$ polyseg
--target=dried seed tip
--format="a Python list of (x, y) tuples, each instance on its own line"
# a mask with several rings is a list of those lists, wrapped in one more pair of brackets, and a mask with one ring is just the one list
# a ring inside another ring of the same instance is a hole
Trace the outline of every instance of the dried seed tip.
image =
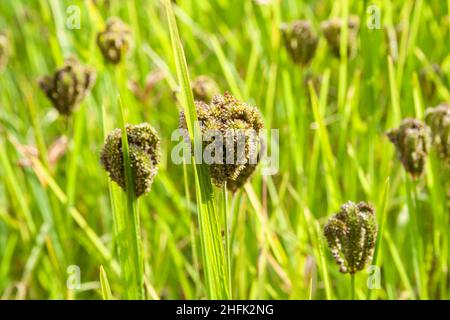
[(450, 167), (450, 105), (446, 103), (442, 103), (436, 107), (427, 109), (425, 115), (425, 120), (427, 124), (431, 129), (432, 135), (432, 140), (433, 144), (437, 149), (441, 158), (443, 159), (446, 165)]
[[(340, 56), (340, 40), (341, 30), (343, 22), (341, 18), (333, 18), (323, 22), (321, 25), (321, 28), (333, 54), (339, 58)], [(348, 41), (347, 54), (349, 57), (355, 55), (357, 47), (357, 42), (359, 26), (359, 16), (350, 16), (348, 22)]]
[(309, 21), (301, 20), (288, 24), (284, 23), (281, 27), (281, 29), (286, 49), (295, 64), (306, 65), (310, 63), (314, 56), (317, 48), (318, 42), (318, 37), (314, 31)]
[(0, 71), (2, 71), (5, 67), (7, 64), (9, 58), (10, 52), (10, 42), (7, 35), (1, 32), (0, 33)]
[[(135, 195), (138, 197), (150, 191), (153, 180), (158, 170), (157, 166), (160, 160), (160, 141), (155, 129), (147, 123), (143, 123), (138, 125), (126, 125), (127, 136), (129, 145), (129, 151), (131, 167), (135, 181)], [(124, 190), (126, 190), (122, 148), (122, 129), (114, 129), (107, 137), (104, 145), (101, 151), (101, 164), (108, 173), (111, 179), (117, 183)]]
[(403, 120), (399, 127), (391, 130), (386, 133), (391, 142), (395, 145), (399, 159), (402, 163), (406, 171), (414, 178), (418, 178), (423, 172), (429, 150), (430, 144), (431, 131), (424, 123), (416, 119), (408, 118)]
[(219, 87), (215, 81), (211, 78), (205, 75), (201, 75), (194, 79), (191, 85), (195, 101), (196, 100), (201, 101), (209, 103), (215, 95), (220, 93)]
[(427, 99), (431, 99), (435, 96), (436, 90), (436, 85), (433, 79), (433, 75), (438, 78), (442, 78), (443, 74), (441, 69), (439, 65), (437, 64), (433, 64), (429, 67), (427, 67), (420, 70), (419, 75), (419, 80), (421, 89), (423, 94)]
[[(208, 164), (212, 181), (216, 186), (221, 187), (226, 183), (228, 189), (233, 192), (242, 187), (250, 177), (254, 171), (259, 161), (259, 154), (262, 147), (259, 137), (260, 132), (263, 127), (263, 122), (262, 117), (258, 109), (245, 103), (241, 102), (228, 93), (214, 96), (210, 104), (200, 101), (196, 101), (196, 109), (202, 135), (204, 162)], [(180, 128), (186, 129), (186, 123), (183, 111), (180, 115)], [(205, 153), (211, 157), (205, 158)]]
[(367, 263), (372, 259), (377, 233), (377, 226), (374, 209), (371, 205), (364, 202), (354, 203), (350, 201), (341, 206), (341, 211), (330, 218), (324, 228), (324, 234), (334, 259), (339, 266), (342, 273), (350, 273), (352, 274), (364, 269)]
[(65, 60), (64, 65), (51, 76), (49, 75), (45, 76), (39, 80), (39, 85), (53, 105), (58, 110), (60, 114), (68, 116), (73, 112), (78, 105), (85, 97), (95, 83), (96, 75), (95, 70), (89, 67), (81, 65), (77, 59), (73, 57), (71, 57)]
[(112, 17), (107, 20), (105, 30), (101, 32), (97, 36), (97, 43), (106, 61), (113, 64), (118, 64), (123, 58), (129, 49), (131, 45), (132, 41), (132, 35), (131, 28), (121, 20), (116, 17)]

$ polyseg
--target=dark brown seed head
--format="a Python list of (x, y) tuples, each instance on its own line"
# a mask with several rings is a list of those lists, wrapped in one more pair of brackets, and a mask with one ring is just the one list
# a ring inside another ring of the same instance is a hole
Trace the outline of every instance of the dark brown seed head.
[(107, 21), (105, 30), (97, 35), (97, 43), (106, 61), (113, 64), (118, 64), (124, 57), (131, 45), (132, 41), (132, 35), (131, 28), (121, 20), (116, 17), (110, 17)]
[(377, 233), (377, 226), (374, 209), (371, 205), (364, 202), (354, 203), (350, 201), (341, 206), (341, 211), (329, 219), (324, 228), (324, 234), (334, 259), (339, 266), (342, 273), (349, 273), (353, 274), (364, 269), (367, 263), (372, 259)]
[(444, 161), (446, 165), (450, 167), (450, 106), (446, 103), (442, 103), (436, 107), (427, 109), (425, 115), (425, 120), (428, 126), (431, 128), (433, 145), (436, 146), (440, 156)]
[(413, 178), (418, 178), (423, 172), (429, 150), (431, 133), (429, 128), (424, 123), (419, 120), (410, 118), (406, 118), (402, 122), (400, 126), (387, 132), (387, 135), (390, 140), (396, 147), (398, 156), (404, 167), (407, 172), (410, 173)]
[(59, 112), (61, 114), (66, 116), (71, 114), (77, 106), (85, 97), (95, 83), (96, 74), (94, 69), (81, 65), (77, 59), (71, 56), (70, 58), (66, 59), (63, 66), (52, 75), (45, 76), (39, 80), (39, 85), (53, 105)]
[[(340, 47), (341, 31), (343, 23), (344, 23), (341, 18), (333, 18), (323, 22), (321, 26), (323, 32), (329, 46), (332, 52), (336, 57), (340, 58)], [(359, 26), (359, 16), (350, 16), (348, 22), (348, 41), (347, 56), (353, 56), (356, 52), (357, 46), (357, 42)]]
[(318, 38), (311, 25), (309, 21), (301, 20), (300, 21), (296, 21), (290, 24), (283, 24), (281, 28), (286, 49), (295, 64), (306, 65), (310, 63), (315, 54), (317, 48), (318, 42)]
[[(134, 179), (135, 195), (138, 197), (150, 191), (153, 180), (158, 170), (160, 141), (155, 129), (147, 123), (143, 123), (138, 125), (127, 125), (126, 128), (129, 147), (129, 152), (131, 167)], [(107, 137), (104, 145), (101, 151), (101, 164), (108, 173), (111, 179), (117, 183), (124, 190), (126, 190), (122, 145), (122, 129), (114, 129)]]
[[(202, 135), (204, 153), (210, 154), (210, 159), (203, 159), (209, 166), (211, 177), (214, 184), (219, 187), (223, 186), (226, 182), (228, 190), (234, 191), (243, 186), (255, 169), (258, 162), (261, 145), (259, 137), (260, 132), (263, 127), (263, 123), (261, 115), (257, 108), (248, 105), (238, 100), (228, 93), (222, 95), (216, 95), (209, 105), (203, 102), (196, 101), (196, 109)], [(186, 130), (186, 124), (183, 112), (180, 116), (180, 127)]]

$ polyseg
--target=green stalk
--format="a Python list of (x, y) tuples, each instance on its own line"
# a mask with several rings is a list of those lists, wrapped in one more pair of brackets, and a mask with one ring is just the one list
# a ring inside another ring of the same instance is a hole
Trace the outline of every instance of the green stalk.
[(350, 274), (351, 290), (351, 300), (355, 300), (355, 274), (353, 273), (351, 274)]
[(128, 141), (126, 130), (123, 106), (120, 97), (119, 98), (122, 134), (122, 149), (124, 162), (125, 180), (126, 189), (127, 209), (124, 216), (125, 225), (129, 226), (130, 232), (127, 234), (129, 243), (129, 252), (127, 252), (129, 258), (127, 271), (124, 275), (130, 287), (127, 288), (128, 298), (135, 300), (140, 300), (144, 299), (144, 273), (143, 269), (144, 265), (142, 256), (140, 230), (140, 222), (137, 207), (137, 199), (135, 194), (134, 177), (130, 161)]
[[(220, 221), (214, 201), (214, 196), (208, 167), (203, 163), (196, 163), (196, 157), (192, 157), (193, 167), (195, 175), (196, 196), (198, 209), (198, 217), (202, 250), (203, 262), (205, 273), (205, 280), (209, 299), (230, 299), (230, 294), (229, 282), (227, 280), (227, 262), (220, 232)], [(180, 96), (181, 103), (185, 111), (186, 121), (190, 137), (191, 145), (196, 146), (201, 145), (201, 138), (199, 124), (197, 118), (195, 106), (189, 78), (188, 70), (184, 52), (178, 32), (176, 21), (171, 2), (168, 0), (164, 1), (168, 21), (171, 41), (177, 73), (178, 80), (181, 89)]]
[[(377, 234), (377, 238), (375, 246), (374, 253), (372, 261), (372, 265), (378, 266), (378, 259), (381, 249), (381, 245), (383, 237), (383, 234), (386, 222), (386, 217), (387, 205), (388, 197), (390, 189), (390, 179), (388, 176), (385, 183), (385, 187), (382, 196), (382, 203), (380, 207), (381, 215), (380, 220), (380, 226)], [(368, 288), (367, 296), (367, 300), (370, 300), (372, 295), (373, 289)]]
[[(229, 222), (228, 196), (226, 181), (223, 187), (222, 188), (223, 212), (224, 224), (223, 222), (224, 227), (225, 243), (225, 253), (227, 261), (227, 272), (228, 284), (230, 289), (232, 288), (231, 283), (231, 248)], [(232, 292), (230, 292), (230, 299), (232, 299)]]

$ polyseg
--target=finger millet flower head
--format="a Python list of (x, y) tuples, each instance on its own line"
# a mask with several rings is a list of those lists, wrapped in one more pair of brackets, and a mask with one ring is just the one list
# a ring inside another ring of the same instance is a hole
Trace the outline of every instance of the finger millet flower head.
[(394, 144), (397, 150), (397, 154), (405, 169), (414, 178), (418, 178), (423, 172), (429, 150), (431, 133), (429, 128), (424, 123), (419, 120), (410, 118), (406, 118), (401, 123), (399, 127), (391, 130), (386, 133), (391, 142)]
[[(131, 167), (134, 179), (135, 195), (138, 197), (150, 191), (153, 180), (158, 170), (160, 141), (155, 129), (147, 123), (143, 123), (138, 125), (126, 125), (127, 136), (129, 145), (129, 154)], [(122, 146), (122, 129), (114, 129), (107, 137), (104, 145), (101, 151), (101, 164), (108, 173), (111, 179), (117, 183), (124, 190), (126, 191), (124, 166)]]
[(371, 205), (364, 202), (354, 203), (350, 201), (341, 206), (341, 211), (329, 219), (324, 228), (324, 234), (334, 259), (340, 267), (340, 272), (353, 274), (363, 269), (372, 258), (377, 234), (377, 227), (374, 208)]
[[(259, 139), (259, 134), (263, 126), (262, 116), (257, 108), (246, 104), (238, 100), (228, 93), (222, 95), (215, 95), (210, 105), (196, 100), (196, 109), (202, 135), (204, 149), (213, 147), (213, 151), (211, 154), (214, 159), (208, 163), (212, 180), (216, 186), (221, 187), (226, 183), (227, 187), (230, 191), (235, 191), (243, 186), (255, 169), (259, 159), (258, 154), (261, 147), (261, 143)], [(186, 123), (183, 111), (180, 116), (180, 128), (186, 129)], [(219, 150), (220, 154), (216, 154), (215, 150)], [(216, 139), (218, 135), (222, 139)]]
[(286, 49), (295, 64), (306, 65), (311, 61), (315, 54), (317, 48), (318, 42), (318, 38), (313, 29), (309, 21), (304, 20), (300, 20), (294, 22), (290, 24), (283, 24), (281, 28)]
[(132, 42), (132, 35), (131, 28), (121, 20), (116, 17), (112, 17), (107, 20), (106, 25), (106, 29), (102, 32), (97, 35), (97, 43), (106, 61), (113, 64), (118, 64), (123, 58), (130, 47)]
[(210, 103), (212, 99), (215, 95), (219, 94), (220, 92), (219, 88), (216, 82), (211, 78), (202, 74), (201, 76), (196, 77), (193, 81), (191, 85), (194, 97), (195, 100), (202, 101), (208, 103)]
[(53, 105), (59, 112), (61, 114), (66, 116), (70, 115), (85, 97), (95, 83), (96, 75), (95, 70), (89, 67), (82, 65), (75, 57), (71, 57), (65, 60), (64, 65), (51, 76), (49, 75), (45, 76), (39, 80), (39, 85)]
[(425, 120), (428, 125), (431, 129), (432, 135), (432, 140), (438, 151), (440, 156), (445, 162), (447, 166), (450, 166), (450, 105), (446, 103), (442, 103), (436, 107), (427, 109), (425, 115)]
[[(341, 31), (343, 22), (341, 18), (333, 18), (322, 22), (321, 28), (323, 32), (328, 44), (330, 47), (332, 52), (336, 57), (340, 58), (340, 47)], [(348, 22), (348, 39), (347, 56), (353, 56), (356, 51), (359, 26), (359, 16), (350, 16)]]
[(7, 35), (0, 32), (0, 72), (6, 65), (9, 57), (10, 51), (10, 43)]

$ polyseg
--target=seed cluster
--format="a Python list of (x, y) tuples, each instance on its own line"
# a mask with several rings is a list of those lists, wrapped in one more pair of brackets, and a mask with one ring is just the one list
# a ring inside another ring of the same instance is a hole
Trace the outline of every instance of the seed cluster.
[(131, 45), (132, 39), (132, 33), (130, 27), (117, 17), (110, 17), (107, 21), (105, 30), (97, 35), (97, 43), (106, 61), (113, 64), (118, 64), (123, 58)]
[[(214, 159), (219, 158), (218, 161), (213, 161), (209, 166), (211, 177), (214, 184), (219, 187), (223, 186), (226, 182), (228, 190), (235, 191), (242, 187), (254, 171), (259, 160), (257, 156), (261, 147), (258, 135), (263, 127), (263, 123), (261, 115), (257, 108), (241, 102), (228, 93), (222, 95), (215, 95), (209, 105), (200, 101), (196, 101), (196, 109), (202, 135), (203, 147), (208, 148), (213, 147), (211, 154)], [(180, 127), (186, 129), (186, 124), (184, 113), (180, 114)], [(215, 143), (220, 143), (217, 148), (221, 151), (219, 155), (214, 152)], [(221, 135), (222, 140), (215, 140), (216, 135)], [(244, 145), (242, 148), (242, 141)]]
[(428, 125), (431, 129), (432, 133), (432, 140), (433, 144), (437, 149), (441, 157), (449, 167), (450, 165), (450, 106), (446, 103), (442, 103), (436, 107), (427, 109), (425, 116), (425, 120)]
[(419, 75), (419, 79), (420, 87), (424, 96), (429, 99), (431, 99), (435, 96), (436, 90), (436, 85), (432, 77), (433, 73), (437, 78), (441, 78), (443, 77), (443, 73), (441, 67), (437, 64), (432, 64), (430, 67), (424, 68), (420, 70)]
[(306, 65), (310, 63), (315, 54), (317, 48), (318, 42), (318, 37), (315, 33), (309, 21), (304, 20), (300, 20), (294, 22), (290, 24), (283, 24), (281, 28), (283, 36), (285, 46), (288, 52), (294, 63), (302, 65)]
[(64, 65), (51, 76), (47, 75), (39, 80), (39, 85), (53, 105), (59, 112), (61, 114), (67, 116), (71, 114), (77, 106), (85, 97), (94, 84), (96, 77), (95, 69), (81, 65), (79, 61), (73, 57), (71, 57), (65, 60)]
[(405, 118), (402, 122), (400, 126), (387, 132), (387, 135), (390, 140), (396, 147), (398, 156), (404, 167), (407, 172), (410, 173), (413, 178), (418, 178), (422, 173), (424, 169), (430, 146), (431, 131), (422, 121), (411, 118)]
[[(160, 141), (155, 129), (147, 123), (143, 123), (138, 125), (127, 125), (126, 129), (129, 148), (130, 163), (134, 179), (135, 195), (138, 197), (150, 191), (153, 179), (157, 172), (157, 168), (160, 158), (159, 151), (160, 145)], [(117, 183), (121, 187), (126, 190), (124, 166), (122, 146), (122, 129), (114, 129), (107, 137), (104, 145), (101, 151), (101, 164), (108, 173), (111, 179)]]
[[(333, 18), (323, 22), (321, 26), (323, 32), (331, 51), (336, 57), (340, 57), (340, 48), (341, 30), (344, 23), (341, 18)], [(357, 36), (360, 22), (358, 16), (350, 16), (348, 22), (348, 33), (347, 56), (353, 56), (356, 51), (357, 47)]]
[(328, 223), (324, 226), (324, 234), (332, 254), (336, 262), (340, 267), (340, 272), (353, 274), (363, 269), (372, 258), (377, 234), (377, 227), (374, 208), (370, 205), (364, 202), (354, 203), (350, 201), (341, 206), (341, 211), (329, 219)]
[(210, 77), (205, 75), (202, 75), (197, 77), (193, 80), (191, 85), (194, 97), (195, 100), (210, 103), (212, 99), (215, 95), (219, 94), (220, 90), (216, 82)]
[(6, 65), (9, 57), (10, 51), (10, 44), (7, 35), (0, 32), (0, 72)]

